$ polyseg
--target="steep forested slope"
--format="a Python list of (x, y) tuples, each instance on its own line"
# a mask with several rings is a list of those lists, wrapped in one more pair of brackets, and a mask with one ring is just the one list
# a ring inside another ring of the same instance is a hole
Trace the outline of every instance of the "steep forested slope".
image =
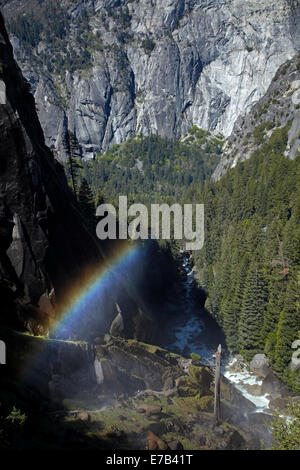
[(206, 306), (222, 326), (226, 334), (228, 345), (232, 352), (241, 352), (247, 359), (251, 359), (255, 353), (266, 352), (275, 370), (286, 382), (296, 390), (300, 390), (299, 371), (294, 373), (289, 366), (291, 361), (293, 340), (299, 339), (300, 325), (299, 292), (300, 257), (300, 154), (291, 160), (284, 156), (291, 122), (285, 126), (276, 128), (258, 149), (253, 153), (251, 158), (232, 169), (217, 183), (207, 182), (197, 196), (205, 202), (206, 218), (205, 244), (202, 251), (195, 254), (195, 260), (201, 285), (207, 288), (209, 295)]
[(299, 296), (300, 236), (300, 202), (299, 105), (295, 99), (300, 75), (298, 55), (280, 68), (267, 93), (246, 118), (236, 126), (235, 132), (225, 144), (219, 167), (222, 173), (228, 171), (218, 182), (208, 181), (203, 185), (202, 180), (209, 176), (210, 167), (220, 158), (222, 142), (203, 131), (194, 127), (182, 142), (166, 140), (156, 136), (133, 139), (104, 153), (94, 163), (85, 163), (79, 175), (87, 178), (95, 192), (97, 188), (103, 190), (109, 202), (114, 202), (118, 194), (128, 194), (131, 201), (148, 203), (162, 201), (204, 202), (206, 222), (205, 242), (203, 250), (194, 254), (199, 284), (207, 289), (208, 297), (206, 306), (225, 331), (229, 348), (234, 353), (241, 352), (249, 361), (257, 352), (266, 352), (276, 372), (297, 391), (300, 387), (299, 374), (289, 367), (293, 351), (292, 344), (299, 337), (300, 325)]
[[(214, 136), (209, 133), (194, 126), (186, 134), (183, 140), (175, 139), (169, 139), (154, 135), (146, 137), (138, 136), (129, 140), (122, 144), (113, 146), (110, 150), (105, 152), (92, 161), (81, 161), (77, 157), (77, 163), (83, 167), (77, 171), (78, 185), (85, 178), (90, 184), (97, 201), (102, 197), (108, 202), (118, 205), (118, 195), (127, 195), (129, 202), (140, 202), (148, 204), (155, 202), (177, 201), (182, 197), (182, 193), (193, 183), (198, 185), (211, 175), (219, 161), (222, 150), (223, 140), (223, 135)], [(66, 162), (66, 169), (68, 176), (70, 173), (70, 165)]]

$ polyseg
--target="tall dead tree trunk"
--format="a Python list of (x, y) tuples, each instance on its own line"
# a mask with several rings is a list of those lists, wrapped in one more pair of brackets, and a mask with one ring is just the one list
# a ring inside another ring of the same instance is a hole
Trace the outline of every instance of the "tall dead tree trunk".
[(215, 386), (214, 407), (214, 413), (215, 423), (219, 425), (220, 419), (220, 380), (221, 360), (221, 345), (219, 345), (216, 354), (216, 359), (215, 380)]

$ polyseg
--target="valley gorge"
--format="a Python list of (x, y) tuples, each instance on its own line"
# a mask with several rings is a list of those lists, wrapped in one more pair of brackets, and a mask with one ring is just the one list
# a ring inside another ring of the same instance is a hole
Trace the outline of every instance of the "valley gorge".
[[(298, 92), (300, 84), (300, 6), (298, 1), (165, 1), (22, 1), (3, 1), (0, 16), (0, 84), (5, 83), (5, 104), (0, 104), (0, 336), (6, 347), (7, 364), (1, 364), (0, 425), (0, 449), (59, 450), (250, 450), (289, 447), (290, 442), (273, 441), (274, 418), (298, 425), (299, 368), (293, 367), (292, 354), (300, 333), (299, 292), (300, 241), (299, 182), (300, 129)], [(130, 203), (205, 203), (205, 242), (202, 250), (186, 252), (177, 240), (98, 240), (95, 231), (95, 207), (102, 202), (115, 204), (120, 194), (127, 194)], [(214, 355), (218, 345), (222, 344), (221, 420), (217, 423), (214, 414)], [(66, 138), (71, 140), (71, 149), (66, 149)]]

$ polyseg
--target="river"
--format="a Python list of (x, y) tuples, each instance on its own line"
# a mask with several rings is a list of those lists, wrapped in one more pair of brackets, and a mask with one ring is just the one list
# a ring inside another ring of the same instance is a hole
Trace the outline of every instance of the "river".
[(267, 395), (258, 395), (256, 390), (262, 385), (262, 379), (256, 375), (252, 373), (246, 365), (241, 368), (235, 367), (235, 358), (230, 357), (226, 345), (225, 337), (221, 329), (217, 323), (205, 309), (200, 307), (198, 302), (194, 295), (194, 269), (191, 257), (186, 253), (182, 253), (182, 267), (185, 274), (185, 279), (183, 283), (183, 289), (182, 304), (180, 305), (170, 302), (168, 306), (168, 310), (174, 310), (174, 315), (172, 315), (172, 324), (168, 324), (164, 336), (167, 339), (164, 345), (167, 349), (187, 357), (192, 353), (198, 354), (203, 362), (210, 364), (214, 361), (213, 356), (219, 344), (222, 344), (222, 372), (227, 379), (249, 400), (256, 405), (255, 412), (266, 412), (270, 401)]

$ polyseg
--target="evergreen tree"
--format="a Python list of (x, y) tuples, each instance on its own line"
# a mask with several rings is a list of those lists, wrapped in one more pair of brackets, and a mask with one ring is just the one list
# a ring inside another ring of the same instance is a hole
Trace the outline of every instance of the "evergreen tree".
[(62, 142), (66, 152), (68, 159), (68, 168), (70, 173), (72, 186), (74, 195), (77, 201), (78, 199), (78, 190), (77, 186), (78, 170), (82, 168), (82, 165), (77, 162), (76, 157), (82, 157), (79, 153), (79, 148), (77, 139), (75, 135), (67, 128), (63, 135)]
[(96, 212), (93, 194), (89, 185), (84, 178), (79, 189), (78, 201), (80, 209), (83, 214), (86, 221), (88, 227), (91, 232), (95, 232), (96, 224)]
[(242, 307), (240, 316), (239, 331), (239, 343), (241, 352), (247, 360), (252, 359), (253, 355), (262, 351), (263, 345), (262, 330), (264, 315), (266, 304), (266, 290), (265, 281), (262, 274), (261, 269), (257, 261), (256, 260), (251, 263), (246, 280)]
[(268, 356), (273, 365), (275, 358), (275, 351), (277, 332), (278, 323), (281, 312), (283, 308), (286, 291), (286, 282), (282, 279), (278, 279), (278, 273), (277, 276), (273, 275), (270, 281), (268, 293), (268, 302), (264, 319), (262, 334), (265, 339), (265, 352)]
[(225, 300), (222, 305), (223, 327), (226, 336), (226, 340), (229, 351), (234, 354), (239, 352), (238, 333), (238, 309), (235, 300), (235, 295), (233, 290), (228, 292), (228, 296)]
[(103, 191), (98, 190), (97, 192), (96, 199), (96, 208), (101, 205), (104, 204), (105, 200), (104, 196), (102, 192)]
[(277, 333), (277, 340), (275, 354), (275, 367), (279, 374), (287, 376), (291, 375), (288, 366), (290, 364), (293, 351), (291, 347), (294, 341), (299, 338), (300, 326), (300, 296), (299, 281), (297, 277), (297, 273), (292, 272), (289, 277), (289, 281), (287, 290), (283, 309), (280, 315)]
[[(228, 347), (231, 353), (235, 353), (239, 352), (239, 336), (238, 338), (239, 321), (242, 307), (244, 292), (245, 279), (247, 274), (248, 264), (247, 256), (240, 256), (240, 264), (234, 263), (233, 266), (233, 272), (231, 280), (231, 286), (232, 284), (231, 293), (224, 304), (222, 310), (222, 314), (224, 318), (223, 325), (224, 330)], [(237, 251), (235, 257), (237, 256)]]

